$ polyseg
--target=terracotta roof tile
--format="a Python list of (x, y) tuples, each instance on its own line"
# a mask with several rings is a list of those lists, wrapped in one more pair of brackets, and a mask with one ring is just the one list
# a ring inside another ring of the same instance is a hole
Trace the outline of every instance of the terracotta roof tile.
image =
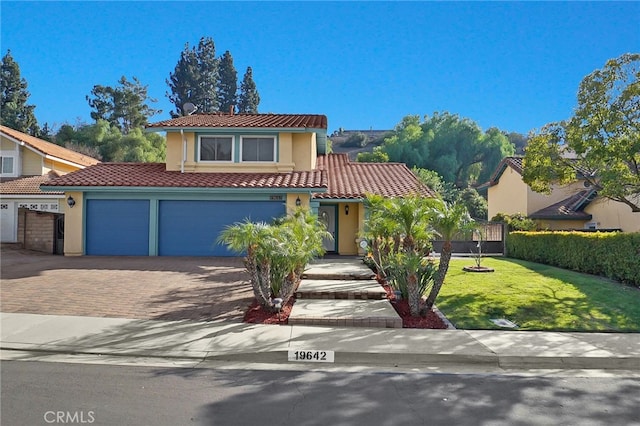
[(5, 126), (0, 126), (0, 133), (7, 137), (23, 143), (34, 149), (44, 155), (46, 155), (70, 162), (82, 166), (88, 166), (99, 163), (99, 160), (93, 158), (55, 144), (29, 135), (7, 127)]
[(63, 194), (63, 191), (49, 191), (45, 192), (40, 189), (40, 185), (48, 182), (52, 179), (58, 176), (55, 172), (51, 172), (47, 175), (23, 177), (20, 178), (4, 179), (0, 182), (0, 194), (5, 195), (24, 195)]
[(597, 196), (597, 192), (593, 189), (585, 189), (559, 202), (533, 213), (529, 217), (533, 219), (577, 220), (590, 220), (593, 216), (583, 211), (586, 206)]
[(316, 194), (313, 198), (326, 199), (334, 198), (343, 199), (353, 199), (364, 198), (367, 193), (374, 193), (389, 197), (405, 196), (411, 194), (421, 194), (427, 196), (434, 196), (433, 191), (421, 183), (406, 165), (401, 163), (363, 163), (351, 162), (346, 154), (331, 154), (318, 157), (318, 169), (327, 170), (328, 178), (328, 189), (326, 193)]
[(251, 114), (204, 113), (185, 116), (149, 124), (147, 128), (191, 128), (195, 127), (210, 128), (302, 128), (327, 129), (327, 117), (324, 115), (300, 114)]
[(294, 188), (319, 189), (326, 188), (327, 182), (325, 173), (319, 170), (311, 171), (296, 171), (288, 173), (182, 173), (178, 171), (167, 171), (164, 163), (102, 163), (61, 176), (46, 184), (50, 186), (71, 187), (173, 187), (198, 188)]

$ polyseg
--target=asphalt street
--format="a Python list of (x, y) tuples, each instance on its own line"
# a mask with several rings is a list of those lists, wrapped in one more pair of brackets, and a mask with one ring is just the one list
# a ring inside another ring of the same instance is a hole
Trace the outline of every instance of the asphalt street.
[(2, 361), (1, 424), (7, 426), (62, 424), (132, 425), (463, 425), (640, 425), (640, 380), (632, 377), (580, 377), (550, 376), (546, 377), (485, 374), (382, 373), (368, 372), (223, 369), (75, 364), (50, 362)]

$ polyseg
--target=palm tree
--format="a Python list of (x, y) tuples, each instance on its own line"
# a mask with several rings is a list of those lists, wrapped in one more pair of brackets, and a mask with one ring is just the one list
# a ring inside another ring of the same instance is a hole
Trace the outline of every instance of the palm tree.
[(225, 244), (232, 251), (239, 254), (245, 253), (244, 264), (249, 275), (254, 295), (259, 304), (267, 309), (271, 309), (273, 305), (271, 298), (271, 266), (269, 256), (276, 248), (276, 242), (273, 227), (263, 222), (254, 223), (248, 220), (230, 225), (223, 230), (217, 240), (218, 244)]
[(218, 243), (227, 245), (230, 250), (240, 254), (245, 253), (244, 265), (249, 275), (254, 294), (258, 303), (266, 309), (272, 311), (276, 309), (273, 298), (282, 298), (281, 304), (285, 305), (297, 288), (304, 270), (311, 259), (324, 253), (323, 239), (330, 235), (316, 217), (303, 208), (299, 208), (289, 216), (280, 219), (273, 225), (262, 223), (253, 223), (248, 220), (228, 226), (223, 230), (218, 239)]
[(437, 272), (433, 286), (427, 298), (423, 309), (425, 313), (431, 310), (442, 286), (449, 267), (452, 251), (452, 240), (457, 233), (474, 229), (474, 221), (470, 216), (465, 205), (457, 201), (453, 204), (449, 204), (439, 198), (432, 201), (431, 218), (431, 225), (443, 241), (443, 245)]

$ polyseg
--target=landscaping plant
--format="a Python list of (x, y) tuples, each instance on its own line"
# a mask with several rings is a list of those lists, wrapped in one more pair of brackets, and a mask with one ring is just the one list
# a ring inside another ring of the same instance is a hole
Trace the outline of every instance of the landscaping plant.
[(331, 237), (317, 217), (304, 208), (297, 208), (292, 214), (277, 220), (274, 224), (254, 223), (247, 221), (227, 226), (218, 237), (218, 243), (226, 245), (230, 251), (245, 255), (244, 262), (256, 300), (261, 306), (269, 311), (277, 310), (273, 299), (280, 298), (282, 307), (287, 303), (296, 290), (306, 266), (313, 258), (324, 254), (323, 239)]
[(433, 278), (432, 266), (425, 260), (431, 249), (432, 233), (429, 226), (431, 208), (429, 199), (417, 196), (389, 199), (379, 196), (368, 196), (366, 202), (369, 214), (366, 230), (363, 236), (369, 241), (369, 248), (368, 259), (372, 260), (376, 267), (379, 278), (388, 280), (393, 289), (400, 290), (408, 301), (412, 315), (416, 316), (420, 315), (420, 305), (422, 297), (430, 286)]
[(431, 221), (430, 224), (443, 241), (443, 244), (438, 268), (433, 285), (423, 307), (424, 313), (431, 310), (441, 289), (448, 270), (452, 252), (452, 240), (457, 233), (473, 230), (475, 227), (475, 223), (468, 213), (466, 206), (459, 202), (451, 204), (439, 199), (433, 199), (430, 217)]

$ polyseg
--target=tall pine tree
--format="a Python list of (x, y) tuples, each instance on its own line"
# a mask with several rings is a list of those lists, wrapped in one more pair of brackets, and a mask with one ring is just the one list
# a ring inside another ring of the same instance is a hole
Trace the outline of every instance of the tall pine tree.
[(238, 108), (238, 112), (243, 113), (258, 113), (258, 106), (260, 102), (260, 97), (253, 79), (252, 72), (252, 68), (248, 67), (245, 73), (240, 87), (240, 91)]
[(27, 90), (28, 85), (25, 79), (21, 77), (19, 64), (12, 57), (9, 49), (6, 54), (2, 59), (1, 70), (1, 93), (0, 120), (1, 124), (13, 129), (39, 137), (40, 131), (34, 112), (35, 106), (26, 104), (30, 94)]
[(222, 112), (230, 112), (232, 107), (235, 108), (237, 101), (237, 72), (234, 66), (232, 57), (230, 52), (227, 50), (221, 58), (219, 65), (219, 74), (218, 93), (219, 107)]
[(212, 38), (209, 37), (205, 38), (203, 36), (200, 40), (196, 53), (198, 64), (199, 77), (198, 86), (195, 103), (199, 111), (206, 112), (213, 112), (218, 110), (218, 99), (217, 92), (218, 72), (219, 62), (215, 55), (215, 46)]
[(170, 101), (175, 107), (175, 111), (170, 112), (173, 118), (183, 115), (183, 104), (190, 102), (197, 106), (197, 97), (200, 78), (200, 74), (197, 55), (195, 49), (189, 47), (189, 43), (186, 43), (174, 70), (166, 81), (169, 86), (171, 92), (166, 94)]

